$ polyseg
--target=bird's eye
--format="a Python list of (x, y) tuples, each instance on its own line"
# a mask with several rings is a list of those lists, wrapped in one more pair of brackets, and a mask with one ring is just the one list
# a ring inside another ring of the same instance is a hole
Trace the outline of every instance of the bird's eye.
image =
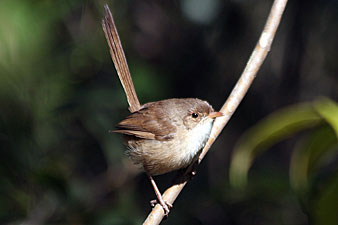
[(198, 116), (198, 114), (196, 113), (192, 113), (192, 117), (195, 118), (199, 117)]

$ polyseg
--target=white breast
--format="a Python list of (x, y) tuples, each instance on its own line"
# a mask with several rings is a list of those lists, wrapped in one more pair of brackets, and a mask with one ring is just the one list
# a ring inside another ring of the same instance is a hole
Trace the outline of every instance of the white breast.
[(202, 149), (209, 138), (213, 122), (213, 120), (209, 118), (206, 119), (206, 120), (200, 123), (195, 127), (188, 132), (190, 133), (187, 133), (186, 140), (187, 140), (180, 150), (181, 151), (180, 155), (183, 157), (182, 162), (184, 162), (184, 164), (190, 164), (192, 160), (198, 152), (201, 148)]

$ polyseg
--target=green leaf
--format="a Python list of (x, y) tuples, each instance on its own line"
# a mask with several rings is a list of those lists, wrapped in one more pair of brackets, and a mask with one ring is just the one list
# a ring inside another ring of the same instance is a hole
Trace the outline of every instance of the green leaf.
[[(293, 189), (297, 192), (302, 194), (306, 194), (308, 190), (310, 172), (314, 176), (321, 166), (325, 165), (320, 165), (321, 159), (330, 152), (337, 143), (337, 139), (334, 132), (330, 126), (324, 126), (321, 128), (316, 130), (303, 141), (297, 145), (293, 153), (290, 164), (290, 183)], [(327, 162), (327, 160), (324, 161)]]
[(310, 104), (301, 104), (299, 105), (291, 106), (278, 111), (272, 114), (247, 131), (239, 140), (232, 157), (230, 168), (230, 184), (236, 187), (243, 187), (247, 182), (247, 177), (248, 171), (253, 161), (258, 155), (266, 150), (274, 144), (302, 130), (318, 125), (322, 120), (320, 116), (316, 113)]
[(315, 102), (314, 106), (316, 110), (326, 121), (335, 131), (337, 138), (338, 136), (338, 104), (328, 98), (321, 98), (321, 99)]

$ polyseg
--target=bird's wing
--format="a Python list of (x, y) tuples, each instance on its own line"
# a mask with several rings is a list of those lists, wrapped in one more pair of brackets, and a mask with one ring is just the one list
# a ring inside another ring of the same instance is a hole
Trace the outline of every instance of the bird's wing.
[(168, 140), (172, 139), (176, 130), (175, 126), (171, 122), (169, 117), (161, 109), (157, 110), (153, 108), (151, 111), (148, 107), (145, 107), (140, 110), (133, 113), (116, 125), (117, 130), (112, 131), (114, 132), (121, 133), (128, 135), (132, 135), (140, 138), (149, 139), (164, 140)]

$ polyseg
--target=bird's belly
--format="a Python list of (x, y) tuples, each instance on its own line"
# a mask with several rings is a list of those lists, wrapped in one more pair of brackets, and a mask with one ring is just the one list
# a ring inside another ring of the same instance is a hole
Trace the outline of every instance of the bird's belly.
[(191, 162), (196, 154), (198, 150), (194, 153), (187, 154), (174, 140), (165, 141), (151, 140), (144, 140), (140, 142), (132, 140), (133, 141), (128, 141), (128, 147), (127, 153), (134, 163), (142, 165), (146, 171), (153, 175), (157, 175), (167, 173), (188, 166)]
[(178, 135), (173, 139), (167, 141), (151, 140), (144, 140), (131, 139), (127, 141), (128, 148), (127, 153), (133, 161), (134, 163), (142, 165), (146, 171), (153, 175), (158, 175), (166, 173), (189, 166), (194, 159), (198, 152), (202, 149), (209, 137), (212, 123), (209, 124), (206, 130), (204, 126), (203, 132), (196, 130), (195, 129), (195, 133), (188, 134), (188, 136), (182, 136)]

